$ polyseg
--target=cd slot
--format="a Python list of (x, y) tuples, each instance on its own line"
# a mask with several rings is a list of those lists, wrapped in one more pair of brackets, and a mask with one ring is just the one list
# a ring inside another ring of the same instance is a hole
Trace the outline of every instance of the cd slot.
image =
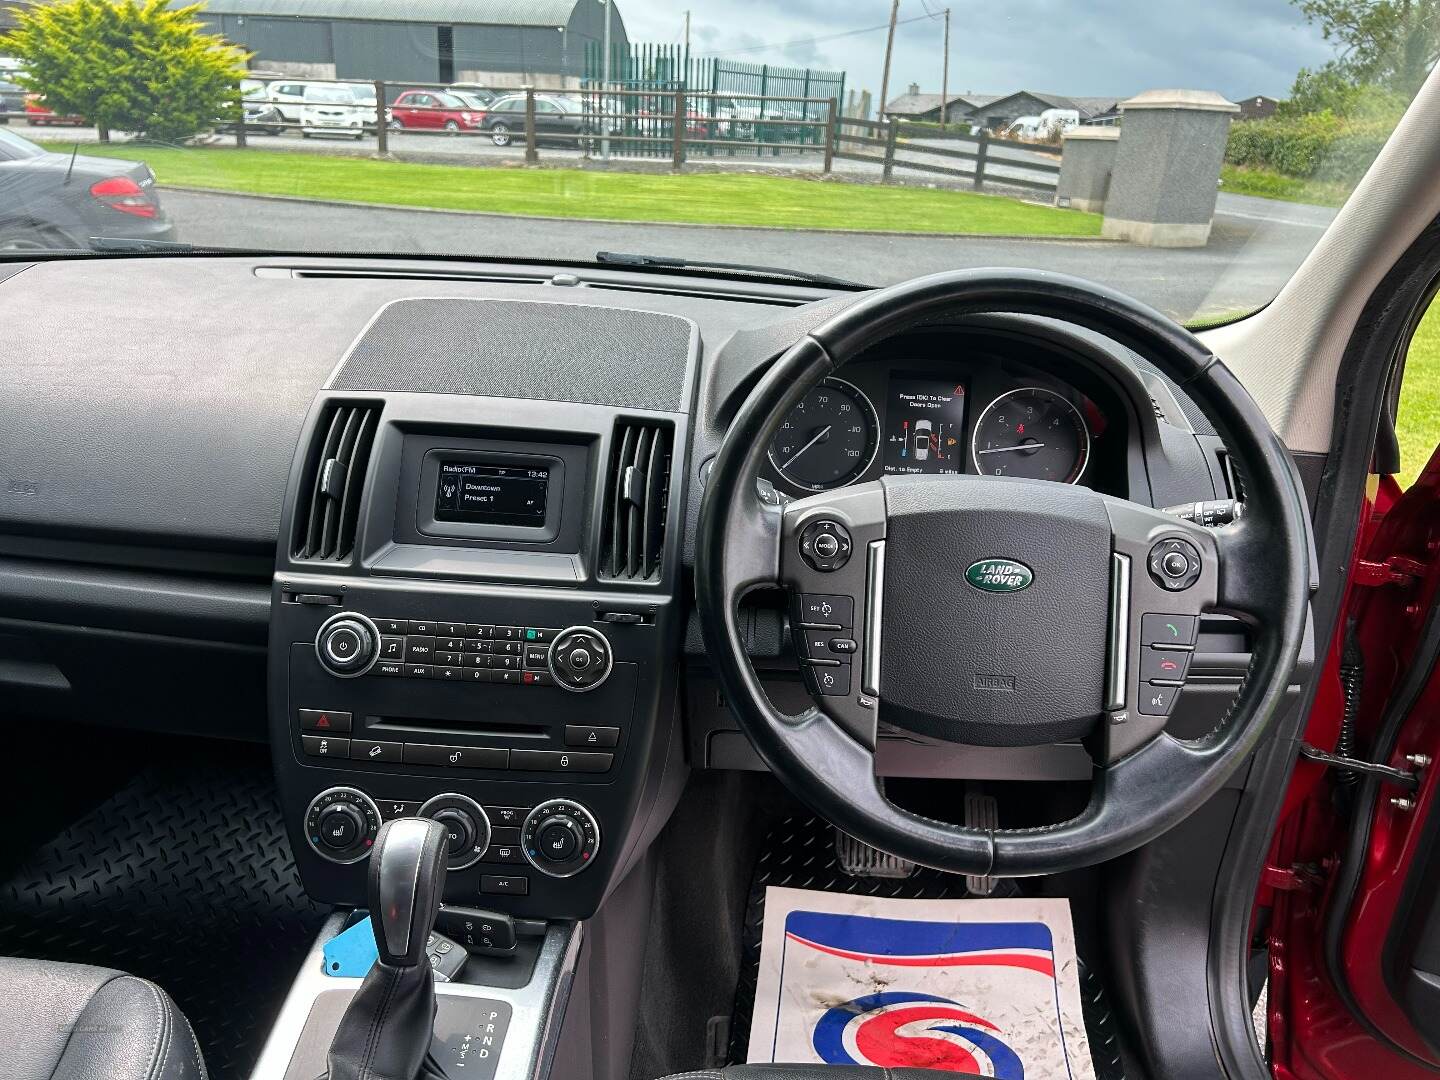
[(396, 737), (421, 735), (439, 738), (457, 735), (486, 738), (512, 738), (545, 740), (549, 738), (549, 730), (545, 725), (522, 723), (509, 724), (498, 723), (489, 718), (475, 724), (453, 719), (444, 719), (371, 715), (366, 717), (366, 730), (377, 737), (389, 734)]

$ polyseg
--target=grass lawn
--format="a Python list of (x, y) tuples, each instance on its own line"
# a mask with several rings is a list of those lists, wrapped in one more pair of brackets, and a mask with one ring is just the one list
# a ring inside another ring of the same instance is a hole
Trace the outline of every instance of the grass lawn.
[(1349, 185), (1331, 181), (1310, 181), (1287, 176), (1273, 171), (1235, 166), (1227, 164), (1222, 166), (1221, 191), (1287, 201), (1327, 206), (1341, 206), (1352, 190)]
[[(725, 173), (651, 174), (554, 169), (497, 168), (393, 162), (302, 152), (86, 144), (81, 152), (148, 161), (162, 184), (238, 192), (562, 218), (824, 229), (883, 230), (961, 234), (1091, 237), (1100, 235), (1101, 216), (975, 193)], [(51, 140), (48, 148), (67, 153), (71, 145)]]
[(1410, 345), (1405, 367), (1397, 419), (1398, 434), (1401, 452), (1401, 471), (1397, 478), (1403, 487), (1409, 487), (1440, 443), (1440, 303), (1432, 305), (1420, 323)]

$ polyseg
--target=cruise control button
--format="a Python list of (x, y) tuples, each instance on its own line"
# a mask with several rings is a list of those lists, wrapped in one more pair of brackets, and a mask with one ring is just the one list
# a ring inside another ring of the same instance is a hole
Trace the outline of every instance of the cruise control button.
[(1140, 678), (1144, 681), (1181, 682), (1185, 679), (1191, 654), (1187, 651), (1158, 649), (1151, 647), (1147, 647), (1142, 650)]
[(1143, 645), (1166, 646), (1186, 646), (1195, 644), (1198, 619), (1192, 615), (1154, 614), (1148, 613), (1142, 615), (1141, 636)]
[(833, 594), (807, 594), (799, 596), (799, 614), (800, 622), (807, 625), (814, 624), (836, 626), (845, 629), (852, 627), (854, 622), (853, 616), (854, 602), (853, 597)]
[(298, 716), (300, 729), (306, 731), (333, 732), (339, 733), (348, 732), (352, 729), (352, 713), (345, 711), (306, 709), (298, 709)]
[(851, 666), (847, 664), (804, 665), (806, 680), (813, 693), (822, 696), (847, 696), (850, 692)]
[(1177, 686), (1153, 685), (1145, 685), (1141, 687), (1138, 705), (1138, 712), (1143, 715), (1160, 716), (1168, 716), (1179, 693), (1181, 688)]

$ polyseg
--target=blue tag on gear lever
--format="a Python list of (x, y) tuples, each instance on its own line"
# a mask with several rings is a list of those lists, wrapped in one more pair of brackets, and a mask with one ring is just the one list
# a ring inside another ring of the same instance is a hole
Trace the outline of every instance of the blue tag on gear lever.
[(326, 943), (323, 948), (325, 974), (334, 977), (364, 978), (378, 958), (378, 950), (370, 918), (367, 916)]

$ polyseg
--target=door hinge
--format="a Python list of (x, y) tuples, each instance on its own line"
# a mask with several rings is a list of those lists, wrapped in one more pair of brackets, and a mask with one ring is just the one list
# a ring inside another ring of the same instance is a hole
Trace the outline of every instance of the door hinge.
[(1307, 864), (1296, 864), (1287, 868), (1268, 865), (1263, 868), (1261, 884), (1277, 891), (1298, 891), (1313, 890), (1324, 882), (1324, 877), (1315, 866)]
[(1426, 571), (1426, 564), (1418, 560), (1404, 556), (1395, 555), (1389, 557), (1382, 562), (1360, 559), (1355, 565), (1352, 581), (1358, 586), (1373, 587), (1388, 585), (1408, 585), (1423, 577)]
[(1418, 765), (1416, 772), (1331, 753), (1302, 742), (1299, 755), (1307, 759), (1339, 770), (1378, 777), (1381, 781), (1392, 783), (1414, 792), (1419, 786)]

